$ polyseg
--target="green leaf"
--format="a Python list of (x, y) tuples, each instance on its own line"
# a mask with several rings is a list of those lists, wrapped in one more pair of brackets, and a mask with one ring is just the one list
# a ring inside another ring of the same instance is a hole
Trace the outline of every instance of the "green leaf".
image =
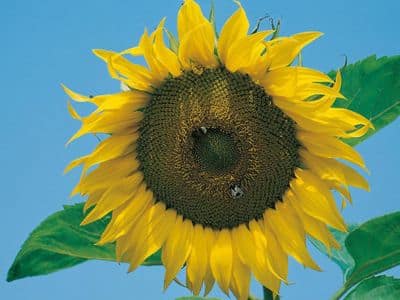
[[(354, 261), (348, 252), (345, 245), (345, 240), (349, 233), (344, 233), (333, 228), (329, 228), (329, 229), (336, 239), (341, 246), (341, 249), (333, 249), (329, 252), (325, 246), (321, 242), (310, 237), (310, 241), (315, 247), (338, 265), (344, 274), (354, 267)], [(349, 232), (353, 231), (358, 226), (353, 224), (348, 226)]]
[[(395, 120), (400, 115), (400, 56), (382, 57), (378, 59), (374, 55), (350, 65), (346, 66), (341, 69), (343, 80), (343, 84), (341, 90), (342, 94), (349, 100), (337, 100), (334, 106), (348, 108), (363, 115), (371, 121), (375, 127), (375, 131), (371, 129), (365, 136), (358, 138), (346, 139), (345, 142), (351, 145), (356, 145)], [(329, 74), (333, 79), (337, 72), (330, 72)]]
[(346, 281), (344, 285), (335, 295), (332, 299), (338, 299), (350, 289), (357, 284), (367, 278), (382, 272), (400, 264), (400, 211), (369, 220), (366, 222), (351, 232), (350, 232), (345, 241), (345, 245), (348, 252), (354, 260), (354, 265), (352, 269), (345, 273), (345, 277)]
[[(44, 275), (66, 268), (73, 266), (91, 259), (98, 259), (102, 260), (115, 261), (115, 244), (108, 244), (104, 246), (96, 246), (95, 244), (99, 239), (109, 221), (110, 217), (108, 216), (94, 223), (84, 226), (79, 226), (84, 217), (83, 208), (83, 203), (71, 206), (65, 206), (64, 210), (54, 213), (43, 221), (30, 235), (23, 245), (8, 272), (7, 281), (11, 281), (29, 276)], [(143, 265), (155, 265), (162, 264), (159, 251), (149, 258)]]
[(400, 212), (396, 212), (391, 214), (385, 215), (368, 221), (360, 226), (349, 234), (345, 243), (349, 253), (353, 258), (355, 262), (354, 268), (346, 276), (346, 286), (351, 286), (370, 276), (381, 272), (400, 264)]
[(381, 275), (382, 276), (374, 277), (370, 278), (363, 281), (343, 299), (347, 300), (396, 300), (400, 299), (400, 280), (392, 277)]

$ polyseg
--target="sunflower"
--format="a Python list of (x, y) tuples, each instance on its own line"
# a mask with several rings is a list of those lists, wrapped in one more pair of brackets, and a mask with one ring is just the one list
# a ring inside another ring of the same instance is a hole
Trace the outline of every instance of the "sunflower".
[[(174, 48), (166, 46), (163, 39), (165, 18), (160, 22), (154, 32), (144, 32), (137, 46), (121, 52), (94, 50), (94, 54), (106, 62), (111, 77), (120, 81), (126, 89), (115, 94), (86, 97), (65, 88), (66, 93), (75, 101), (92, 103), (97, 107), (89, 116), (81, 117), (69, 103), (69, 112), (83, 124), (70, 141), (89, 133), (106, 135), (93, 152), (71, 162), (66, 171), (82, 164), (82, 177), (72, 193), (88, 196), (84, 209), (89, 211), (82, 225), (93, 222), (111, 213), (112, 217), (97, 244), (116, 243), (116, 259), (129, 263), (131, 272), (148, 257), (162, 248), (162, 261), (166, 269), (164, 286), (168, 286), (182, 268), (186, 266), (186, 284), (197, 296), (204, 285), (205, 295), (212, 289), (215, 281), (226, 294), (232, 292), (239, 299), (248, 299), (250, 276), (278, 295), (281, 282), (288, 282), (288, 254), (305, 266), (319, 270), (306, 247), (307, 235), (319, 240), (329, 249), (339, 247), (327, 226), (346, 232), (346, 226), (338, 210), (333, 191), (350, 201), (349, 185), (369, 190), (367, 181), (343, 160), (365, 168), (362, 157), (340, 139), (363, 136), (372, 126), (369, 120), (349, 110), (331, 107), (337, 98), (345, 98), (340, 94), (341, 76), (338, 71), (335, 80), (315, 70), (293, 64), (303, 47), (320, 37), (320, 32), (302, 32), (289, 37), (266, 38), (275, 32), (268, 30), (249, 34), (249, 23), (243, 8), (238, 3), (238, 9), (225, 23), (218, 37), (213, 25), (203, 14), (199, 5), (194, 0), (185, 0), (177, 15), (178, 42)], [(134, 63), (135, 57), (144, 57), (147, 67)]]

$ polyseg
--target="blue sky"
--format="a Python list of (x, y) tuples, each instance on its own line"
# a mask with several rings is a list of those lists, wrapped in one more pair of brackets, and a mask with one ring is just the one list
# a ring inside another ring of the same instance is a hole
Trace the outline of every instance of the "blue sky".
[[(144, 267), (127, 275), (127, 266), (114, 263), (93, 261), (52, 275), (25, 279), (10, 283), (5, 282), (6, 272), (19, 248), (30, 232), (41, 220), (67, 203), (80, 202), (79, 198), (69, 199), (68, 194), (80, 176), (77, 171), (63, 177), (63, 169), (70, 160), (91, 150), (97, 141), (90, 136), (65, 148), (65, 142), (80, 125), (69, 117), (66, 107), (67, 96), (61, 90), (60, 83), (64, 83), (73, 89), (88, 94), (110, 93), (118, 90), (118, 83), (109, 78), (104, 64), (91, 54), (93, 47), (121, 50), (134, 45), (145, 27), (154, 28), (162, 17), (167, 16), (167, 26), (175, 31), (175, 16), (181, 1), (86, 0), (52, 1), (15, 0), (0, 2), (1, 66), (0, 79), (2, 90), (2, 114), (0, 120), (2, 135), (0, 150), (0, 181), (2, 186), (0, 232), (2, 238), (0, 256), (0, 298), (5, 299), (77, 299), (169, 299), (188, 294), (183, 288), (173, 285), (162, 294), (163, 269), (159, 267)], [(340, 67), (344, 61), (345, 54), (350, 63), (372, 54), (380, 56), (399, 54), (399, 17), (400, 4), (397, 0), (375, 1), (273, 1), (242, 1), (252, 23), (266, 14), (282, 20), (282, 35), (308, 30), (319, 30), (326, 34), (303, 52), (304, 65), (326, 71)], [(398, 136), (400, 124), (398, 120), (356, 148), (364, 156), (371, 172), (369, 178), (372, 188), (370, 193), (354, 190), (354, 205), (344, 211), (344, 215), (349, 222), (360, 222), (400, 208), (397, 190), (400, 144)], [(282, 289), (283, 299), (327, 299), (342, 284), (340, 270), (322, 255), (312, 250), (324, 272), (320, 273), (305, 269), (292, 261), (290, 265), (290, 280), (293, 284)], [(235, 3), (227, 0), (215, 0), (218, 26), (235, 10)], [(255, 282), (251, 289), (256, 296), (261, 294), (261, 288)], [(209, 0), (199, 1), (207, 12), (210, 6)]]

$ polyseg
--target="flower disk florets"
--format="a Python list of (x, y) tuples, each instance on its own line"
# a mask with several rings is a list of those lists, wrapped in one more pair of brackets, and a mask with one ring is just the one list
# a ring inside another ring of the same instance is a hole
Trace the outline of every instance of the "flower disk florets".
[[(272, 100), (261, 87), (253, 82), (250, 77), (239, 73), (232, 73), (224, 68), (205, 69), (200, 75), (191, 71), (178, 77), (169, 79), (154, 92), (149, 103), (144, 110), (144, 118), (141, 123), (140, 134), (137, 147), (138, 158), (141, 163), (145, 180), (157, 199), (165, 203), (167, 207), (175, 209), (179, 214), (197, 224), (217, 229), (232, 228), (255, 219), (260, 219), (267, 208), (274, 208), (276, 202), (281, 201), (295, 170), (299, 165), (299, 143), (296, 139), (295, 123), (273, 104)], [(243, 192), (243, 197), (233, 197), (230, 190), (236, 184)]]

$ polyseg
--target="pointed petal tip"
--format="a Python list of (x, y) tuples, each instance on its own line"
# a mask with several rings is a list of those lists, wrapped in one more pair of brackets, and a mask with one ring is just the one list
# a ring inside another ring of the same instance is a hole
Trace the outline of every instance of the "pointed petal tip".
[[(128, 269), (127, 273), (130, 273), (137, 269), (137, 266), (131, 265), (130, 265)], [(121, 259), (122, 258), (118, 259), (121, 260)]]
[(312, 269), (319, 272), (323, 272), (323, 271), (318, 264), (315, 263), (315, 264), (311, 266)]
[[(63, 171), (62, 175), (66, 175), (68, 173), (73, 169), (68, 166), (66, 167), (65, 168)], [(72, 197), (71, 194), (72, 194), (71, 192), (70, 197)]]
[[(326, 33), (324, 33), (320, 31), (309, 31), (307, 32), (302, 32), (305, 34), (312, 35), (312, 37), (311, 41), (313, 41), (323, 36)], [(300, 34), (302, 34), (301, 32)]]
[(105, 50), (102, 49), (92, 49), (92, 53), (97, 56), (100, 56), (101, 52)]
[(234, 3), (238, 5), (239, 9), (243, 9), (243, 8), (240, 1), (238, 0), (233, 0)]
[(80, 226), (84, 226), (88, 224), (89, 222), (88, 223), (87, 218), (85, 218), (80, 224)]
[(106, 244), (110, 242), (106, 240), (105, 241), (104, 237), (101, 237), (100, 240), (95, 243), (96, 246), (104, 246)]
[(324, 33), (319, 31), (314, 31), (313, 33), (315, 34), (316, 38), (318, 38), (324, 35)]
[[(91, 213), (89, 213), (89, 214), (85, 216), (84, 220), (80, 223), (80, 226), (84, 226), (94, 222), (95, 221), (97, 220), (95, 218), (94, 220)], [(90, 211), (93, 212), (93, 211), (94, 210)]]
[(61, 82), (61, 86), (63, 90), (69, 97), (73, 99), (73, 96), (75, 93), (65, 85), (62, 83)]
[(117, 54), (115, 52), (103, 49), (92, 49), (92, 53), (99, 58), (106, 62), (108, 62), (110, 56)]
[(165, 15), (161, 20), (159, 24), (159, 27), (160, 25), (163, 29), (167, 18)]
[(348, 98), (341, 93), (338, 92), (336, 99), (337, 98), (345, 100), (350, 100)]
[(171, 279), (168, 283), (166, 279), (165, 278), (163, 288), (163, 292), (167, 292), (166, 291), (171, 283), (172, 281)]
[(67, 147), (77, 138), (72, 137), (66, 142), (65, 147)]

